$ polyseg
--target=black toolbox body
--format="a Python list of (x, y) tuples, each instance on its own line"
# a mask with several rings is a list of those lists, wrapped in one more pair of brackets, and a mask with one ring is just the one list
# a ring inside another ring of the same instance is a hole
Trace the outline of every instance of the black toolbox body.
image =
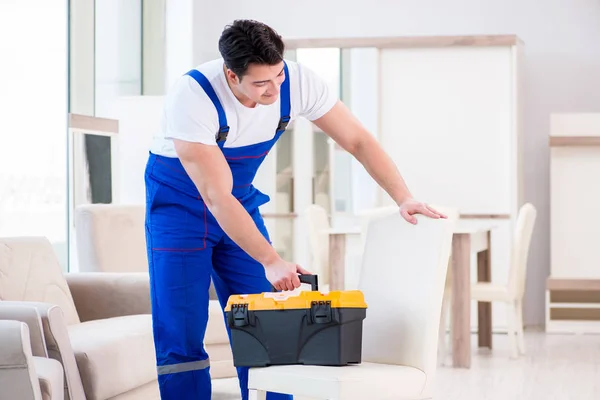
[(322, 293), (318, 291), (317, 277), (313, 275), (302, 275), (301, 280), (312, 285), (312, 291), (302, 291), (297, 295), (287, 297), (286, 292), (249, 295), (231, 295), (225, 310), (227, 323), (231, 332), (231, 342), (235, 367), (262, 367), (272, 365), (304, 364), (309, 365), (339, 366), (361, 362), (363, 321), (366, 316), (366, 305), (362, 291), (337, 291)]

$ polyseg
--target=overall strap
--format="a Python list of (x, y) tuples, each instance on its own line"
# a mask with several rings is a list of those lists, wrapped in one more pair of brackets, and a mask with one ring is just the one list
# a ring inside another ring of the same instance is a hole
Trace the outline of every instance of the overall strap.
[(194, 69), (186, 73), (186, 74), (190, 76), (201, 86), (213, 103), (216, 109), (218, 114), (219, 124), (219, 130), (216, 135), (217, 143), (222, 147), (226, 140), (228, 135), (229, 129), (225, 112), (213, 88), (208, 80), (200, 71)]
[(276, 133), (279, 134), (283, 133), (286, 129), (289, 122), (291, 118), (290, 115), (291, 111), (290, 90), (290, 78), (287, 64), (284, 62), (285, 79), (281, 86), (280, 95), (280, 120), (277, 129)]

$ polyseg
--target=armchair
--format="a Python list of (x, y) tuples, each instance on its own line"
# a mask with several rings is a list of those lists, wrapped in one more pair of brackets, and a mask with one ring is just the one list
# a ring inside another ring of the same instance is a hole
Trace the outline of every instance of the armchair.
[[(58, 361), (42, 356), (36, 356), (35, 353), (45, 353), (45, 349), (38, 347), (34, 349), (33, 344), (39, 345), (38, 341), (41, 330), (41, 322), (33, 306), (26, 310), (3, 309), (0, 305), (0, 336), (2, 344), (0, 348), (0, 400), (10, 400), (14, 399), (29, 400), (63, 400), (63, 369)], [(24, 311), (27, 321), (4, 319), (16, 311)], [(34, 328), (30, 333), (29, 323)], [(31, 340), (37, 334), (36, 340)], [(37, 321), (33, 317), (37, 316)]]
[[(0, 238), (0, 310), (11, 310), (11, 319), (24, 320), (32, 331), (33, 351), (41, 356), (46, 351), (49, 358), (59, 361), (64, 370), (64, 398), (70, 400), (98, 400), (159, 399), (151, 322), (148, 275), (143, 273), (119, 274), (89, 274), (85, 273), (63, 274), (48, 239), (38, 237), (25, 238)], [(32, 307), (39, 315), (42, 328), (38, 331), (33, 329), (35, 318), (31, 311)]]

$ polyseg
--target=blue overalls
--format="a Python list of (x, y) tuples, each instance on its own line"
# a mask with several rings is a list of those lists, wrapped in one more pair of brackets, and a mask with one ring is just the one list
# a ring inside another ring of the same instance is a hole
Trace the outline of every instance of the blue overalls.
[[(162, 400), (207, 400), (211, 398), (210, 364), (203, 342), (208, 319), (209, 287), (212, 278), (221, 306), (225, 306), (230, 294), (250, 294), (273, 291), (261, 264), (253, 259), (226, 235), (208, 209), (195, 186), (178, 159), (150, 154), (145, 173), (146, 193), (146, 236), (149, 265), (153, 328), (160, 391)], [(217, 137), (217, 141), (231, 169), (233, 180), (233, 194), (247, 210), (267, 240), (269, 236), (257, 207), (269, 201), (269, 197), (256, 189), (252, 183), (258, 168), (272, 147), (285, 130), (290, 120), (290, 85), (287, 64), (285, 68), (286, 77), (280, 89), (281, 118), (278, 125), (264, 128), (275, 130), (272, 140), (237, 148), (223, 148), (229, 129), (224, 109), (206, 77), (197, 70), (187, 72), (206, 92), (217, 109), (220, 127)], [(243, 400), (248, 399), (248, 368), (236, 368)], [(268, 393), (267, 400), (291, 400), (292, 396)]]

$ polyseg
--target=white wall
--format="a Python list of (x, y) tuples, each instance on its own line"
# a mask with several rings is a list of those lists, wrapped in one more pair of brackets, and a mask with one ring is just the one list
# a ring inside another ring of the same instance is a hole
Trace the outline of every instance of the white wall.
[(535, 204), (539, 210), (539, 220), (532, 243), (528, 278), (525, 317), (528, 324), (541, 324), (544, 320), (544, 284), (549, 271), (549, 175), (548, 152), (549, 114), (556, 112), (600, 112), (600, 44), (600, 3), (596, 0), (547, 1), (531, 0), (480, 1), (476, 0), (435, 1), (427, 0), (416, 2), (385, 0), (305, 1), (280, 3), (263, 0), (251, 1), (233, 0), (225, 3), (213, 2), (200, 5), (193, 10), (195, 31), (192, 62), (196, 64), (218, 56), (217, 41), (224, 26), (236, 18), (254, 18), (270, 24), (285, 37), (320, 37), (414, 35), (485, 34), (518, 34), (525, 43), (526, 67), (525, 75), (526, 101), (525, 143), (526, 163), (526, 200)]

